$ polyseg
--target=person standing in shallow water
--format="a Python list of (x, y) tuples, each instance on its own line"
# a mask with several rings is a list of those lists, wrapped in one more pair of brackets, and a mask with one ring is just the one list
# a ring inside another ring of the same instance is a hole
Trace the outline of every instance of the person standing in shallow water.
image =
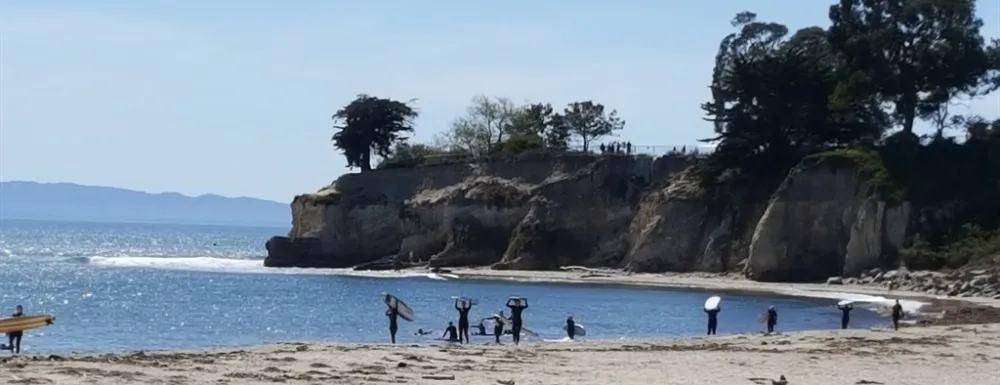
[(899, 326), (899, 322), (903, 315), (903, 310), (901, 304), (897, 298), (893, 307), (892, 308), (892, 312), (891, 316), (893, 324), (894, 330), (898, 330)]
[(391, 307), (386, 311), (386, 315), (389, 319), (389, 328), (391, 340), (392, 345), (396, 343), (396, 334), (398, 330), (398, 309)]
[(841, 329), (847, 329), (849, 323), (850, 317), (850, 313), (853, 309), (853, 304), (847, 304), (842, 306), (838, 304), (838, 309), (842, 312), (841, 325)]
[[(20, 348), (21, 342), (23, 335), (23, 331), (12, 331), (7, 333), (8, 341), (9, 342), (8, 347), (13, 354), (20, 354)], [(17, 305), (13, 314), (12, 313), (12, 317), (23, 317), (24, 315), (23, 309), (22, 305)]]
[(493, 317), (495, 342), (500, 345), (500, 338), (503, 334), (504, 328), (504, 321), (503, 312), (501, 312)]
[(774, 328), (776, 325), (778, 316), (776, 310), (774, 306), (770, 306), (767, 312), (766, 319), (767, 329), (767, 333), (769, 334), (774, 332)]
[(575, 336), (575, 322), (572, 316), (569, 316), (566, 321), (566, 327), (567, 335), (569, 339), (573, 340)]
[(708, 330), (707, 335), (716, 335), (718, 321), (717, 316), (721, 310), (721, 306), (711, 310), (707, 309), (704, 310), (708, 317)]
[(467, 302), (467, 307), (462, 307), (458, 305), (460, 301), (456, 300), (455, 305), (455, 309), (459, 312), (458, 331), (459, 342), (464, 343), (470, 343), (469, 330), (469, 321), (468, 316), (472, 306), (471, 302)]
[(511, 309), (512, 313), (511, 317), (513, 342), (517, 345), (519, 344), (520, 336), (523, 322), (522, 315), (523, 310), (528, 309), (528, 302), (526, 298), (521, 298), (522, 304), (511, 298), (506, 305)]

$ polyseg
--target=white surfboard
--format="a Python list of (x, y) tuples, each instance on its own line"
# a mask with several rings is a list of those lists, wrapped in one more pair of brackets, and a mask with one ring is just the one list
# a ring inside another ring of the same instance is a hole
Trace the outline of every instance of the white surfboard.
[(717, 309), (721, 301), (721, 297), (717, 296), (713, 296), (709, 298), (705, 302), (704, 306), (705, 310), (713, 310)]
[(413, 321), (415, 317), (413, 310), (403, 301), (395, 296), (391, 294), (386, 293), (382, 293), (381, 296), (383, 301), (388, 307), (397, 309), (399, 316), (405, 320), (409, 321)]
[[(575, 336), (586, 336), (586, 330), (582, 324), (576, 323), (574, 324)], [(563, 327), (563, 331), (567, 331), (567, 327), (565, 324)]]
[(527, 300), (523, 297), (515, 296), (511, 296), (513, 297), (510, 297), (507, 303), (508, 306), (519, 307), (523, 307), (527, 305)]
[(456, 305), (457, 305), (461, 308), (468, 308), (475, 305), (478, 305), (478, 301), (472, 298), (456, 296), (452, 296), (451, 298), (456, 301)]
[(837, 306), (842, 307), (853, 304), (855, 302), (851, 300), (842, 300), (837, 303)]

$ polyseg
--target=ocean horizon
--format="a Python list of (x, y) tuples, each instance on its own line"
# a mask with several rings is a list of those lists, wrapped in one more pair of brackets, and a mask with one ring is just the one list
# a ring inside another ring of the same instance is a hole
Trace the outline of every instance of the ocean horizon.
[[(565, 318), (571, 315), (587, 329), (587, 339), (606, 340), (688, 337), (705, 335), (706, 319), (701, 307), (710, 295), (722, 295), (718, 334), (746, 333), (764, 330), (757, 317), (771, 305), (779, 310), (778, 332), (839, 328), (840, 313), (834, 306), (841, 294), (823, 298), (760, 293), (728, 292), (638, 286), (469, 279), (454, 279), (428, 272), (356, 271), (349, 269), (279, 269), (263, 267), (264, 242), (284, 229), (271, 227), (11, 220), (0, 220), (0, 315), (21, 303), (28, 314), (52, 314), (57, 318), (54, 325), (28, 331), (23, 344), (27, 353), (106, 352), (216, 348), (288, 342), (388, 343), (387, 322), (379, 294), (389, 292), (405, 300), (418, 314), (413, 323), (400, 320), (399, 343), (435, 343), (449, 321), (458, 321), (451, 296), (473, 297), (480, 302), (472, 311), (472, 324), (503, 309), (508, 296), (528, 297), (530, 306), (524, 313), (524, 326), (540, 336), (523, 339), (521, 343), (562, 343)], [(885, 326), (888, 321), (861, 307), (852, 313), (852, 329)], [(473, 337), (473, 343), (493, 342), (490, 336)], [(419, 328), (435, 332), (425, 337), (413, 335)]]

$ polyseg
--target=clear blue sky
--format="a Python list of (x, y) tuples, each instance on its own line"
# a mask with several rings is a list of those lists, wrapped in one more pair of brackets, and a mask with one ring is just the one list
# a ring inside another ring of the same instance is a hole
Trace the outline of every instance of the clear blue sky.
[[(792, 29), (813, 25), (826, 26), (829, 0), (586, 1), (346, 0), (253, 1), (133, 0), (0, 1), (0, 180), (70, 181), (151, 191), (177, 191), (187, 194), (214, 193), (289, 201), (294, 194), (316, 190), (346, 171), (342, 157), (331, 147), (331, 114), (359, 93), (402, 99), (419, 98), (420, 117), (415, 140), (429, 141), (461, 113), (474, 93), (506, 96), (518, 101), (542, 101), (561, 106), (570, 101), (592, 99), (618, 110), (628, 123), (620, 139), (643, 145), (682, 145), (710, 135), (698, 105), (709, 98), (707, 87), (718, 41), (731, 30), (729, 21), (736, 12), (752, 10), (763, 19), (785, 23)], [(1000, 1), (980, 1), (987, 36), (1000, 36)], [(972, 106), (986, 116), (1000, 115), (1000, 95)]]

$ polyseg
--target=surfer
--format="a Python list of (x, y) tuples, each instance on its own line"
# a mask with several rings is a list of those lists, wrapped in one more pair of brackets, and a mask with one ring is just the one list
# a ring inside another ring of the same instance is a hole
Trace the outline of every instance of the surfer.
[(398, 309), (391, 307), (385, 313), (389, 320), (389, 328), (391, 339), (391, 343), (394, 344), (396, 343), (396, 334), (398, 330)]
[(574, 320), (572, 316), (569, 316), (566, 321), (566, 329), (569, 340), (573, 340), (575, 336), (575, 324)]
[(717, 319), (718, 314), (721, 310), (721, 306), (710, 310), (708, 309), (703, 309), (708, 316), (708, 330), (707, 335), (715, 335), (716, 333), (718, 320)]
[(512, 326), (511, 330), (514, 344), (518, 346), (522, 327), (522, 312), (529, 306), (526, 298), (520, 298), (523, 303), (516, 303), (513, 299), (508, 301), (507, 306), (512, 310), (512, 314), (511, 318)]
[(495, 342), (500, 345), (500, 338), (504, 333), (504, 320), (503, 313), (501, 312), (498, 314), (494, 315), (493, 319), (494, 325), (494, 330)]
[(850, 313), (853, 309), (853, 304), (848, 303), (842, 306), (840, 305), (837, 306), (842, 313), (841, 322), (841, 328), (847, 330), (850, 318)]
[(427, 335), (433, 333), (430, 331), (425, 331), (421, 328), (422, 329), (418, 329), (418, 331), (414, 335), (421, 336)]
[(774, 306), (772, 304), (767, 311), (766, 315), (767, 333), (770, 334), (774, 332), (774, 328), (777, 322), (778, 315)]
[(458, 328), (459, 338), (459, 342), (466, 343), (470, 343), (471, 341), (469, 337), (469, 321), (468, 316), (472, 306), (472, 302), (465, 302), (466, 306), (459, 306), (459, 302), (456, 299), (455, 308), (459, 313), (459, 321)]
[[(21, 342), (23, 335), (23, 331), (12, 331), (7, 333), (8, 340), (9, 342), (7, 348), (11, 350), (12, 353), (16, 354), (20, 354), (20, 348)], [(11, 317), (24, 317), (23, 309), (22, 305), (17, 305), (14, 312)]]
[(894, 304), (892, 308), (892, 312), (891, 316), (893, 324), (894, 330), (898, 330), (899, 326), (899, 322), (903, 315), (903, 310), (898, 298), (896, 299)]
[(479, 324), (477, 326), (477, 335), (482, 335), (480, 336), (486, 335), (486, 328), (483, 320), (481, 320)]
[(447, 335), (447, 341), (452, 342), (460, 342), (459, 334), (456, 328), (452, 322), (449, 322), (442, 336), (443, 340)]

